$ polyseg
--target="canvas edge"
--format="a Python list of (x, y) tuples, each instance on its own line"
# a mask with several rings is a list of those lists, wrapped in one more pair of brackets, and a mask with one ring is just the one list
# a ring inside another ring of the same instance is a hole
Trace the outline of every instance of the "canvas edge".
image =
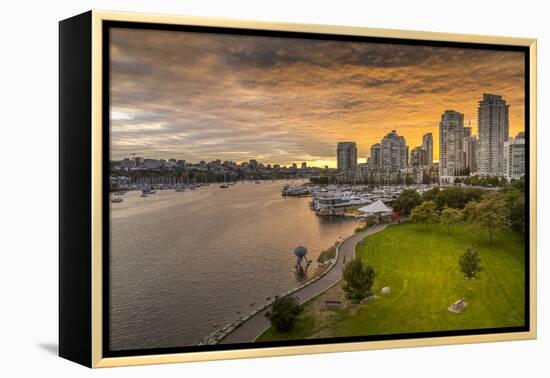
[[(536, 174), (536, 39), (417, 31), (311, 24), (300, 24), (183, 16), (92, 10), (92, 189), (92, 368), (185, 362), (194, 362), (214, 360), (311, 354), (318, 353), (343, 352), (397, 348), (508, 341), (536, 339), (536, 308), (536, 210)], [(103, 358), (102, 351), (102, 221), (102, 94), (102, 21), (118, 21), (239, 28), (249, 29), (379, 37), (434, 41), (509, 45), (529, 47), (530, 61), (530, 184), (530, 330), (525, 332), (457, 336), (329, 344), (215, 351)]]

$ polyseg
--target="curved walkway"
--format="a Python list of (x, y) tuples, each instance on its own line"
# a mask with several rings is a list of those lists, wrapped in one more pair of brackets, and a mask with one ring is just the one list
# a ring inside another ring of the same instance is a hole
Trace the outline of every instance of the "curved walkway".
[[(317, 280), (299, 290), (295, 291), (292, 295), (296, 297), (301, 305), (302, 304), (325, 291), (337, 283), (342, 279), (342, 266), (344, 261), (349, 262), (354, 258), (356, 245), (365, 237), (383, 230), (387, 227), (388, 224), (380, 224), (362, 232), (353, 235), (344, 240), (339, 246), (336, 264), (323, 276)], [(254, 315), (222, 339), (219, 343), (224, 344), (242, 343), (255, 341), (260, 335), (268, 329), (270, 325), (269, 321), (265, 316), (266, 312), (270, 311), (271, 305)]]

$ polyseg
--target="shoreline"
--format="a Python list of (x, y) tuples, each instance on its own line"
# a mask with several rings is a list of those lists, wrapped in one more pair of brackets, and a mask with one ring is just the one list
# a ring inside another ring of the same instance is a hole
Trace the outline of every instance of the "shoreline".
[[(326, 268), (318, 275), (307, 281), (303, 284), (278, 295), (273, 295), (270, 300), (265, 302), (262, 306), (252, 311), (248, 314), (204, 337), (198, 345), (214, 345), (222, 342), (229, 334), (242, 325), (251, 318), (255, 316), (260, 312), (266, 312), (273, 302), (276, 297), (285, 297), (298, 291), (320, 279), (333, 269), (338, 259), (340, 246), (346, 239), (344, 238), (337, 246), (334, 258), (328, 260), (323, 264)], [(265, 330), (255, 337), (254, 342)], [(207, 343), (210, 339), (215, 343)]]
[[(337, 248), (336, 255), (327, 269), (318, 276), (297, 287), (279, 295), (280, 296), (296, 295), (301, 305), (329, 289), (339, 282), (343, 278), (341, 270), (333, 269), (339, 264), (341, 266), (344, 258), (349, 262), (355, 255), (355, 248), (358, 243), (366, 237), (374, 233), (384, 230), (389, 224), (378, 224), (366, 230), (349, 236), (341, 241)], [(271, 307), (273, 300), (271, 300), (262, 306), (236, 321), (210, 334), (203, 339), (199, 345), (232, 344), (232, 343), (253, 342), (270, 327), (270, 322), (265, 316)]]

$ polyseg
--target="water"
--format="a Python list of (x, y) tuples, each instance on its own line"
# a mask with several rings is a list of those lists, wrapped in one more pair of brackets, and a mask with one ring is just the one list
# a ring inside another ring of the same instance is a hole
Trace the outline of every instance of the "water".
[(356, 219), (339, 217), (326, 218), (317, 216), (308, 206), (309, 198), (282, 197), (280, 193), (283, 181), (258, 183), (239, 183), (226, 189), (213, 185), (183, 192), (161, 191), (142, 199), (139, 192), (130, 192), (124, 196), (124, 202), (111, 205), (110, 296), (111, 349), (115, 350), (185, 346), (197, 344), (201, 338), (257, 307), (268, 298), (300, 285), (294, 274), (295, 257), (292, 250), (301, 244), (308, 248), (308, 258), (315, 262), (320, 251), (329, 247), (341, 237), (350, 236), (357, 225)]

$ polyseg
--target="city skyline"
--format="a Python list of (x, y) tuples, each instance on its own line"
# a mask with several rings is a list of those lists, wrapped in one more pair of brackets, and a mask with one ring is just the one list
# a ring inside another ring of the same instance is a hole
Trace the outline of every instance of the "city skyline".
[[(192, 161), (223, 159), (239, 162), (257, 159), (269, 164), (287, 165), (304, 162), (309, 166), (336, 167), (335, 146), (337, 142), (356, 141), (358, 163), (364, 163), (370, 154), (369, 149), (393, 129), (405, 138), (410, 149), (422, 145), (422, 135), (432, 132), (434, 142), (439, 140), (439, 123), (442, 112), (450, 109), (463, 113), (465, 126), (470, 122), (477, 135), (477, 106), (484, 93), (500, 94), (510, 105), (510, 136), (524, 130), (524, 65), (522, 53), (485, 50), (290, 39), (267, 37), (114, 29), (112, 33), (111, 159), (121, 159), (135, 154), (155, 158), (174, 158)], [(439, 161), (439, 143), (433, 144), (433, 160)]]

